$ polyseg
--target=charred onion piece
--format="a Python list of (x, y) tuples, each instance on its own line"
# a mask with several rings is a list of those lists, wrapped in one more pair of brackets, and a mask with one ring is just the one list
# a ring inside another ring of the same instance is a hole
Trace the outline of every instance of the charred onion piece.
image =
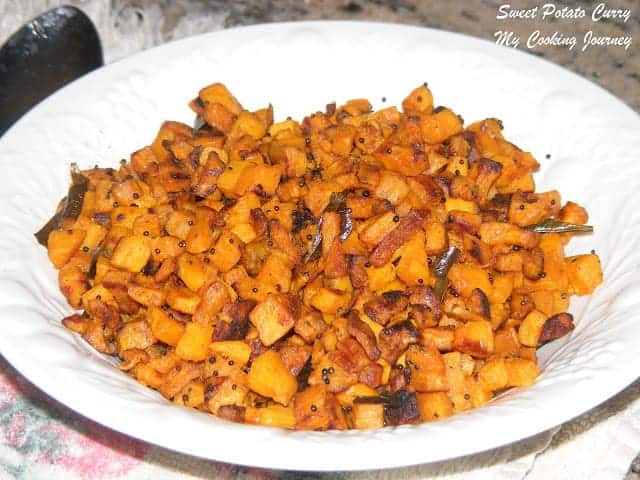
[(550, 218), (548, 218), (538, 223), (528, 226), (524, 229), (539, 233), (592, 233), (594, 230), (593, 226), (589, 225), (582, 225), (565, 222)]
[(437, 257), (435, 264), (433, 268), (433, 272), (436, 277), (436, 280), (434, 288), (436, 297), (441, 301), (448, 285), (447, 274), (459, 255), (459, 250), (455, 247), (449, 247), (447, 250)]
[(84, 197), (88, 187), (89, 181), (84, 175), (80, 174), (76, 164), (71, 164), (71, 172), (72, 184), (69, 189), (63, 206), (60, 211), (55, 214), (39, 231), (34, 234), (37, 240), (42, 246), (47, 247), (48, 237), (51, 232), (59, 228), (61, 221), (67, 218), (77, 219), (82, 209)]

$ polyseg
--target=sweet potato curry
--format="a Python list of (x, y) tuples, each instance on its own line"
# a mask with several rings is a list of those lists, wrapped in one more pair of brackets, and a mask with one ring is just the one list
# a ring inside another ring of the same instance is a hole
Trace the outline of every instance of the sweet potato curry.
[(413, 90), (401, 105), (373, 112), (370, 102), (361, 98), (309, 115), (300, 122), (289, 119), (274, 124), (272, 106), (253, 112), (244, 109), (223, 84), (216, 83), (203, 88), (189, 106), (197, 114), (196, 127), (166, 121), (151, 144), (135, 152), (117, 168), (72, 169), (72, 187), (53, 218), (36, 234), (59, 273), (59, 286), (72, 308), (83, 311), (62, 321), (100, 353), (121, 358), (120, 369), (175, 403), (205, 411), (231, 421), (307, 430), (366, 428), (430, 421), (483, 405), (506, 388), (528, 386), (539, 376), (535, 349), (572, 331), (574, 318), (567, 312), (570, 296), (590, 294), (603, 279), (596, 253), (566, 257), (562, 249), (574, 235), (591, 232), (585, 209), (573, 202), (562, 203), (558, 191), (535, 193), (533, 175), (540, 166), (533, 156), (504, 139), (500, 120), (490, 118), (464, 127), (462, 118), (446, 107), (433, 107), (432, 93), (425, 84)]

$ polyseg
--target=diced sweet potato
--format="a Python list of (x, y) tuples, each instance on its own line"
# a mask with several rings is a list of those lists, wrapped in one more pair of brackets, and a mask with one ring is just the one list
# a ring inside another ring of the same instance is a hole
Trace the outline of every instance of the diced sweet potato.
[(298, 385), (296, 380), (289, 372), (276, 352), (272, 350), (267, 350), (253, 360), (248, 376), (248, 384), (250, 389), (264, 396), (271, 398), (281, 404), (287, 406), (297, 391)]
[(275, 404), (262, 407), (247, 407), (245, 414), (245, 422), (255, 424), (290, 429), (295, 428), (296, 422), (295, 414), (293, 406), (284, 406)]
[(570, 257), (565, 260), (570, 289), (577, 295), (587, 295), (592, 293), (598, 285), (602, 283), (603, 277), (600, 261), (598, 256), (594, 254), (587, 254)]
[(85, 230), (75, 229), (67, 229), (63, 230), (54, 230), (49, 234), (47, 247), (49, 259), (56, 268), (61, 268), (74, 254), (82, 244), (86, 234)]
[(311, 299), (311, 305), (326, 314), (334, 314), (346, 308), (349, 302), (351, 295), (347, 292), (342, 292), (334, 289), (320, 288)]
[(492, 288), (487, 271), (478, 267), (466, 264), (454, 264), (449, 271), (448, 278), (451, 283), (452, 288), (457, 292), (464, 297), (470, 297), (476, 288), (482, 290), (486, 295), (490, 295)]
[(524, 359), (514, 359), (505, 359), (505, 367), (507, 372), (508, 382), (507, 386), (512, 387), (519, 387), (531, 385), (539, 375), (539, 370), (535, 361)]
[(168, 290), (166, 298), (167, 304), (177, 311), (188, 314), (193, 314), (196, 312), (197, 308), (201, 301), (200, 297), (195, 293), (184, 287), (175, 287)]
[(151, 247), (146, 237), (137, 235), (122, 238), (118, 243), (110, 259), (112, 265), (116, 267), (127, 271), (136, 273), (142, 270), (149, 260), (151, 256)]
[(354, 403), (352, 408), (354, 428), (359, 429), (367, 429), (382, 428), (384, 425), (384, 406), (379, 403)]
[(213, 331), (213, 327), (192, 322), (187, 322), (184, 333), (179, 340), (176, 346), (176, 355), (184, 360), (195, 361), (203, 361), (208, 357)]
[(158, 288), (148, 287), (137, 284), (130, 284), (127, 289), (127, 293), (132, 299), (141, 304), (148, 307), (152, 306), (159, 307), (163, 305), (165, 300), (165, 291)]
[(237, 264), (241, 256), (240, 247), (241, 241), (237, 236), (230, 232), (224, 232), (215, 244), (215, 252), (211, 257), (211, 262), (222, 272), (227, 272)]
[(271, 346), (293, 328), (299, 307), (293, 300), (283, 295), (277, 294), (269, 294), (265, 300), (257, 305), (252, 311), (249, 316), (250, 321), (257, 329), (261, 342), (266, 346)]
[(401, 257), (396, 270), (397, 277), (408, 285), (429, 284), (430, 274), (426, 258), (424, 236), (421, 231), (410, 239), (401, 249), (400, 253)]
[(209, 349), (214, 353), (222, 356), (227, 359), (232, 360), (239, 365), (243, 365), (247, 363), (251, 354), (251, 349), (245, 342), (237, 340), (233, 340), (231, 341), (214, 341), (209, 345)]
[(206, 273), (203, 265), (198, 257), (185, 253), (178, 257), (177, 264), (177, 274), (179, 277), (190, 290), (196, 292), (203, 286), (206, 281)]
[(433, 421), (451, 416), (454, 412), (451, 400), (445, 392), (433, 392), (429, 393), (417, 393), (417, 401), (418, 409), (420, 413), (420, 417), (422, 421)]
[(325, 430), (329, 428), (331, 421), (332, 414), (327, 401), (328, 393), (323, 385), (316, 385), (306, 389), (296, 395), (295, 400), (294, 408), (296, 419), (296, 428), (308, 430)]
[(120, 329), (116, 337), (119, 350), (122, 351), (132, 349), (139, 349), (143, 350), (151, 345), (155, 342), (155, 338), (149, 325), (146, 321), (142, 320), (140, 321), (128, 322)]
[(170, 317), (166, 312), (159, 308), (154, 306), (150, 306), (147, 311), (146, 319), (150, 326), (153, 335), (160, 341), (172, 346), (176, 346), (183, 335), (185, 331), (184, 325), (176, 320)]
[(457, 327), (454, 332), (453, 348), (457, 350), (479, 358), (485, 358), (493, 352), (494, 348), (494, 342), (493, 333), (490, 322), (483, 320), (471, 321)]
[(413, 345), (407, 349), (406, 359), (407, 367), (411, 369), (410, 385), (418, 392), (427, 392), (446, 391), (448, 387), (446, 380), (445, 369), (445, 365), (439, 352), (435, 347), (425, 347)]
[(480, 382), (487, 390), (492, 391), (500, 390), (507, 387), (509, 380), (508, 373), (504, 359), (493, 359), (484, 364), (480, 369), (478, 373), (478, 377)]
[(198, 323), (207, 324), (213, 324), (215, 315), (220, 312), (225, 305), (231, 302), (231, 298), (228, 287), (221, 281), (217, 281), (209, 285), (204, 292), (202, 299), (193, 315), (193, 321)]
[(535, 347), (538, 345), (540, 336), (547, 318), (545, 314), (537, 310), (532, 310), (521, 322), (518, 332), (518, 340), (522, 345), (530, 347)]

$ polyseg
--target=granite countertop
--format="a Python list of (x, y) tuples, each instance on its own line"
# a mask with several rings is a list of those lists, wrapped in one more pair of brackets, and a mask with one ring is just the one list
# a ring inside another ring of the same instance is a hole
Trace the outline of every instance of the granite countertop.
[[(86, 12), (95, 23), (102, 39), (106, 62), (111, 62), (158, 44), (192, 35), (235, 26), (269, 22), (330, 19), (369, 20), (417, 25), (459, 32), (494, 41), (495, 31), (511, 31), (522, 39), (518, 48), (557, 63), (600, 85), (640, 113), (640, 51), (635, 43), (640, 41), (640, 2), (636, 0), (619, 0), (605, 3), (608, 7), (632, 10), (627, 21), (607, 19), (594, 22), (590, 16), (596, 2), (588, 1), (557, 2), (557, 7), (583, 8), (588, 12), (585, 19), (554, 18), (533, 20), (497, 19), (498, 9), (507, 0), (450, 0), (446, 1), (388, 0), (245, 0), (235, 1), (213, 0), (86, 0), (32, 0), (28, 2), (12, 0), (0, 2), (0, 44), (23, 23), (46, 9), (62, 3), (77, 6)], [(6, 412), (3, 402), (21, 395), (27, 398), (23, 413), (63, 420), (75, 414), (45, 399), (0, 357), (0, 424)], [(640, 396), (640, 380), (603, 405), (560, 428), (540, 457), (589, 430), (597, 423), (626, 408)], [(575, 35), (577, 44), (572, 50), (565, 46), (526, 47), (525, 41), (536, 29), (546, 36), (557, 32), (557, 38), (565, 38)], [(631, 44), (628, 48), (611, 46), (590, 47), (583, 51), (583, 36), (590, 30), (594, 36), (631, 37)], [(129, 439), (109, 438), (102, 427), (94, 429), (82, 426), (75, 429), (111, 448), (117, 448), (117, 444), (128, 445)], [(628, 479), (640, 480), (640, 456), (631, 467), (627, 475)], [(136, 452), (136, 443), (132, 448), (131, 456), (150, 463), (148, 451)], [(7, 462), (0, 447), (0, 467)], [(234, 478), (249, 478), (238, 476), (237, 471), (228, 475)], [(0, 468), (0, 478), (4, 478), (3, 471), (14, 471)], [(76, 425), (79, 420), (64, 420)], [(16, 470), (15, 478), (19, 478), (21, 470)]]
[[(635, 43), (640, 41), (640, 6), (637, 0), (618, 0), (605, 5), (611, 8), (632, 10), (627, 22), (619, 19), (602, 19), (597, 22), (592, 21), (591, 15), (595, 2), (586, 0), (557, 2), (557, 11), (564, 6), (586, 10), (586, 17), (579, 19), (549, 17), (543, 20), (541, 8), (534, 20), (508, 19), (496, 20), (499, 6), (508, 2), (500, 0), (450, 0), (446, 1), (388, 0), (245, 0), (235, 1), (213, 0), (122, 0), (111, 2), (96, 0), (69, 0), (65, 2), (46, 0), (33, 0), (28, 2), (0, 2), (0, 42), (26, 20), (49, 7), (61, 3), (74, 5), (84, 10), (96, 24), (103, 40), (106, 61), (110, 62), (152, 46), (191, 35), (237, 26), (268, 22), (331, 19), (369, 20), (417, 25), (459, 32), (494, 41), (494, 32), (502, 30), (511, 31), (522, 38), (519, 48), (564, 66), (606, 88), (636, 110), (640, 112), (640, 51)], [(557, 31), (560, 36), (576, 36), (576, 46), (571, 49), (565, 46), (546, 46), (529, 49), (524, 45), (530, 34), (538, 29), (544, 34), (550, 35)], [(628, 48), (608, 46), (582, 49), (584, 34), (591, 30), (595, 36), (631, 36), (634, 42)], [(539, 3), (529, 2), (532, 7)]]

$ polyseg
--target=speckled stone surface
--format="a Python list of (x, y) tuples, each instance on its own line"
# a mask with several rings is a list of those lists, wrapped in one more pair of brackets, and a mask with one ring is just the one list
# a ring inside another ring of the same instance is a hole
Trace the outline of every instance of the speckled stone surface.
[[(493, 41), (495, 32), (501, 30), (512, 31), (522, 38), (519, 48), (564, 66), (599, 84), (623, 100), (637, 111), (640, 111), (640, 32), (640, 2), (636, 0), (619, 0), (606, 3), (609, 8), (631, 9), (631, 16), (627, 21), (607, 19), (593, 22), (590, 15), (598, 2), (588, 1), (555, 2), (559, 11), (563, 6), (584, 9), (587, 15), (581, 19), (555, 18), (540, 19), (543, 11), (539, 10), (535, 20), (496, 19), (498, 7), (504, 3), (534, 6), (548, 2), (510, 2), (499, 0), (431, 0), (427, 1), (409, 0), (244, 0), (238, 1), (202, 0), (69, 0), (65, 2), (46, 0), (6, 0), (0, 3), (0, 42), (21, 24), (32, 16), (62, 2), (80, 7), (94, 20), (103, 39), (106, 61), (112, 61), (157, 44), (191, 35), (236, 26), (267, 22), (328, 19), (370, 20), (418, 25), (463, 33)], [(535, 29), (546, 35), (576, 36), (577, 43), (571, 51), (565, 46), (547, 46), (528, 49), (523, 44)], [(591, 47), (582, 52), (583, 36), (590, 30), (597, 36), (632, 36), (633, 42), (629, 48), (609, 46)]]
[[(42, 0), (0, 0), (0, 44), (23, 23), (39, 13), (62, 3), (74, 5), (84, 10), (94, 21), (102, 38), (106, 61), (111, 62), (159, 44), (191, 35), (237, 26), (268, 22), (328, 19), (369, 20), (417, 25), (459, 32), (492, 41), (497, 30), (509, 30), (522, 38), (519, 50), (528, 51), (561, 65), (599, 84), (640, 112), (640, 16), (640, 0), (621, 0), (608, 2), (608, 7), (631, 8), (631, 16), (626, 22), (619, 20), (591, 21), (591, 11), (598, 2), (580, 1), (557, 3), (558, 7), (585, 8), (585, 19), (497, 20), (498, 7), (505, 2), (493, 0), (412, 1), (408, 0), (272, 0), (268, 1), (246, 0), (239, 1), (205, 0), (69, 0), (65, 2)], [(573, 439), (584, 435), (611, 416), (626, 409), (640, 397), (640, 380), (601, 406), (564, 425), (536, 461), (539, 465)], [(528, 49), (523, 45), (529, 35), (536, 30), (549, 35), (556, 31), (564, 37), (573, 35), (577, 36), (577, 44), (571, 51), (565, 46), (550, 46)], [(631, 36), (632, 42), (628, 49), (611, 46), (582, 49), (582, 37), (590, 30), (596, 35)], [(630, 468), (627, 478), (640, 480), (640, 456)], [(8, 376), (20, 380), (18, 373), (8, 368), (0, 356), (0, 370), (6, 370)], [(566, 462), (581, 461), (574, 457)], [(532, 7), (537, 3), (527, 2)], [(46, 416), (48, 407), (43, 407)]]

